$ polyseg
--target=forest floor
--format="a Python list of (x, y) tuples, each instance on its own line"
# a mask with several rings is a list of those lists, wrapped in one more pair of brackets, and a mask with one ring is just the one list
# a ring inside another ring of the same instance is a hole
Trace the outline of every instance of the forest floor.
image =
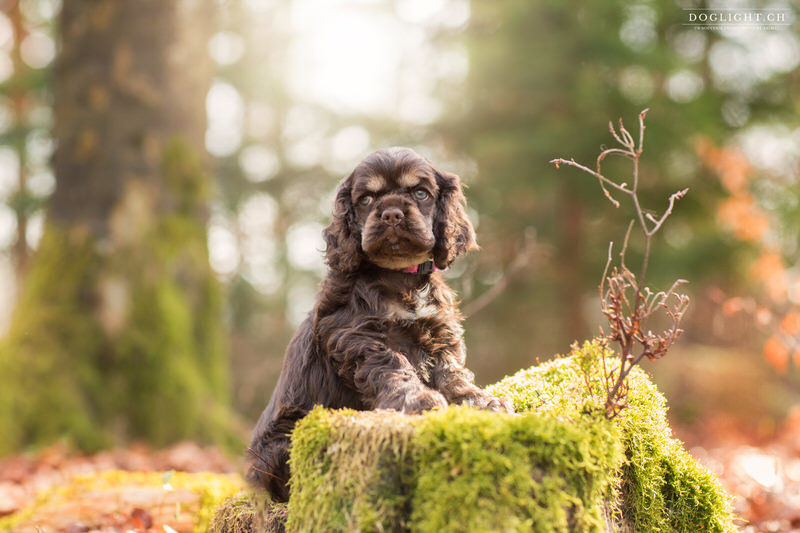
[(733, 499), (734, 512), (742, 519), (742, 528), (746, 533), (765, 532), (800, 532), (800, 408), (795, 407), (778, 430), (767, 437), (758, 438), (739, 431), (730, 423), (709, 421), (704, 432), (690, 431), (677, 427), (675, 433), (685, 444), (690, 454), (718, 477)]
[[(781, 429), (768, 439), (755, 443), (745, 435), (737, 435), (730, 432), (713, 431), (714, 439), (677, 430), (678, 437), (684, 439), (691, 454), (719, 477), (726, 488), (734, 497), (735, 512), (746, 522), (742, 529), (747, 532), (800, 532), (800, 409), (796, 409), (789, 417)], [(71, 453), (63, 446), (56, 445), (36, 453), (15, 455), (0, 460), (0, 517), (15, 513), (35, 500), (42, 491), (65, 484), (73, 476), (111, 470), (142, 472), (200, 472), (231, 473), (241, 469), (241, 464), (226, 457), (218, 449), (211, 447), (203, 448), (186, 441), (160, 451), (138, 445), (88, 456)], [(60, 530), (68, 533), (83, 533), (91, 531), (142, 531), (162, 533), (171, 529), (154, 527), (151, 512), (145, 505), (125, 514), (115, 513), (99, 518), (96, 524), (75, 523)]]
[[(33, 520), (26, 520), (25, 532), (32, 528), (27, 526), (32, 523), (37, 533), (140, 532), (157, 533), (190, 533), (196, 521), (197, 501), (188, 501), (169, 485), (172, 472), (229, 474), (241, 470), (241, 466), (227, 457), (216, 447), (202, 447), (190, 442), (183, 442), (161, 450), (155, 450), (143, 445), (137, 445), (87, 456), (70, 452), (64, 445), (54, 445), (39, 452), (14, 455), (0, 460), (0, 518), (13, 515), (36, 501), (38, 496), (54, 488), (67, 486), (73, 478), (107, 471), (150, 472), (163, 473), (153, 490), (147, 487), (126, 487), (117, 491), (102, 488), (90, 492), (91, 500), (80, 506), (50, 505), (41, 512), (34, 512)], [(131, 496), (133, 488), (136, 505), (119, 505), (120, 495), (113, 492), (127, 491), (126, 496)], [(175, 520), (174, 513), (163, 508), (173, 506), (173, 501), (183, 503), (181, 520)], [(169, 497), (161, 487), (174, 491)]]

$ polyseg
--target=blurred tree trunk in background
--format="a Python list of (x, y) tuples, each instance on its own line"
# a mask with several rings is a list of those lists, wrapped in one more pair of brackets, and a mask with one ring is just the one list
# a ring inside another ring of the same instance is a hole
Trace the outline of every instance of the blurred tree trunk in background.
[(18, 158), (17, 191), (8, 202), (16, 214), (16, 240), (11, 251), (17, 282), (21, 282), (28, 263), (30, 252), (27, 241), (27, 231), (29, 218), (36, 206), (35, 200), (27, 193), (26, 188), (28, 176), (28, 160), (27, 139), (30, 132), (28, 115), (35, 101), (34, 90), (40, 81), (23, 61), (21, 55), (21, 45), (28, 33), (24, 21), (19, 0), (13, 0), (8, 6), (8, 17), (12, 25), (14, 38), (10, 53), (14, 75), (8, 84), (7, 95), (10, 101), (14, 126), (8, 137), (7, 141), (13, 148)]
[(64, 2), (60, 20), (61, 50), (54, 77), (54, 120), (56, 189), (50, 200), (47, 225), (20, 295), (9, 332), (0, 347), (0, 454), (30, 443), (45, 443), (61, 437), (87, 450), (134, 438), (160, 444), (183, 438), (214, 440), (229, 435), (227, 417), (228, 381), (219, 290), (208, 263), (205, 226), (210, 182), (201, 165), (205, 120), (204, 105), (211, 74), (206, 52), (211, 12), (209, 2), (145, 0), (131, 2), (101, 0), (90, 2)]
[[(16, 202), (15, 211), (17, 222), (17, 238), (12, 252), (17, 280), (21, 279), (28, 261), (29, 252), (26, 237), (28, 214), (23, 202)], [(26, 33), (18, 0), (9, 7), (9, 18), (13, 26), (14, 40), (11, 55), (15, 74), (25, 70), (20, 51), (22, 42)], [(24, 86), (17, 86), (9, 94), (12, 105), (14, 123), (21, 131), (26, 120), (26, 113), (27, 101), (30, 97), (28, 88)], [(26, 168), (27, 151), (26, 142), (26, 136), (20, 132), (14, 137), (14, 148), (19, 158), (18, 185), (19, 191), (24, 191), (27, 177)]]
[(564, 182), (561, 187), (560, 198), (561, 210), (559, 224), (561, 228), (560, 240), (561, 244), (558, 259), (561, 277), (559, 281), (559, 287), (561, 292), (559, 296), (564, 310), (564, 319), (561, 323), (561, 334), (563, 339), (578, 338), (588, 333), (588, 327), (585, 319), (583, 306), (585, 289), (583, 276), (581, 270), (582, 261), (581, 252), (584, 221), (582, 215), (584, 206), (574, 193), (575, 186)]

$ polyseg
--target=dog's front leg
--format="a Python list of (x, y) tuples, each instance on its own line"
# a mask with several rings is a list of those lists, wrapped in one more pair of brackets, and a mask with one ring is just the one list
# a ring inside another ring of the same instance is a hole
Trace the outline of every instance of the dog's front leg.
[(447, 401), (441, 393), (428, 387), (422, 383), (413, 367), (403, 355), (387, 349), (368, 354), (363, 358), (354, 375), (355, 386), (366, 399), (373, 399), (371, 407), (377, 409), (392, 409), (408, 413), (419, 412), (435, 408), (443, 408), (447, 406)]
[(420, 379), (415, 369), (405, 356), (390, 349), (383, 343), (383, 334), (369, 329), (364, 325), (351, 330), (338, 332), (331, 336), (328, 349), (333, 364), (340, 377), (351, 382), (362, 398), (363, 404), (372, 409), (390, 409), (408, 413), (419, 412), (435, 408), (443, 408), (447, 406), (447, 401), (441, 393), (426, 386)]
[(463, 366), (462, 362), (464, 358), (460, 344), (451, 349), (445, 350), (436, 355), (432, 372), (433, 384), (445, 397), (448, 402), (455, 404), (463, 404), (483, 409), (513, 413), (513, 408), (510, 401), (504, 397), (497, 397), (488, 393), (474, 384), (474, 376), (472, 372)]

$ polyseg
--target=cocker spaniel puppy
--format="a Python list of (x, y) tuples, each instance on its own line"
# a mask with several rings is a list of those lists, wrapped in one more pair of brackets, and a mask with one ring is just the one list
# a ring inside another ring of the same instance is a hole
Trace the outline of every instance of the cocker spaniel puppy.
[(277, 501), (288, 501), (289, 469), (287, 463), (290, 434), (296, 422), (316, 405), (360, 410), (387, 409), (413, 413), (453, 404), (466, 404), (483, 409), (511, 411), (509, 401), (492, 396), (475, 385), (472, 373), (464, 367), (465, 353), (461, 320), (454, 293), (437, 271), (447, 269), (458, 255), (477, 248), (474, 231), (465, 213), (465, 201), (458, 176), (436, 169), (431, 163), (409, 148), (388, 148), (370, 154), (338, 185), (332, 221), (324, 231), (328, 274), (322, 285), (315, 308), (301, 325), (287, 349), (281, 375), (272, 396), (254, 430), (250, 447), (255, 459), (247, 475), (252, 484), (267, 489)]

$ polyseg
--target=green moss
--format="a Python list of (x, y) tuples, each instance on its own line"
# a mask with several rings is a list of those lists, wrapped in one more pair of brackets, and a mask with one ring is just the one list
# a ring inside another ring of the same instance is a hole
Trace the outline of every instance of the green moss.
[(12, 319), (9, 333), (0, 345), (0, 456), (28, 445), (48, 444), (60, 438), (88, 452), (123, 440), (144, 439), (158, 446), (187, 438), (238, 448), (242, 446), (228, 406), (229, 391), (220, 292), (207, 258), (204, 208), (208, 186), (197, 158), (185, 144), (175, 141), (164, 147), (163, 175), (158, 180), (129, 180), (118, 204), (110, 211), (107, 234), (99, 235), (78, 224), (66, 229), (53, 223), (47, 225)]
[(12, 452), (25, 443), (48, 442), (65, 435), (73, 443), (87, 449), (96, 449), (108, 443), (108, 434), (98, 430), (96, 420), (109, 414), (99, 396), (104, 390), (102, 371), (102, 332), (91, 314), (86, 311), (86, 302), (91, 300), (91, 280), (97, 272), (96, 256), (87, 233), (78, 229), (68, 233), (60, 232), (48, 226), (40, 243), (37, 259), (27, 277), (9, 332), (0, 342), (0, 425), (0, 455)]
[(533, 412), (518, 416), (476, 411), (461, 407), (451, 407), (445, 411), (425, 416), (414, 443), (418, 474), (413, 499), (412, 530), (419, 531), (458, 532), (469, 531), (604, 531), (603, 498), (609, 493), (614, 474), (623, 459), (616, 428), (605, 420), (589, 417), (571, 419), (548, 417)]
[(622, 491), (626, 517), (639, 531), (732, 531), (732, 513), (727, 496), (714, 476), (695, 461), (684, 449), (680, 441), (673, 438), (666, 417), (666, 401), (643, 372), (638, 371), (631, 378), (630, 405), (619, 422), (623, 430), (625, 448), (628, 459), (622, 474), (625, 484)]
[(285, 504), (278, 504), (270, 502), (263, 494), (242, 493), (225, 501), (223, 505), (218, 508), (209, 527), (209, 533), (283, 533), (287, 516), (287, 508)]
[[(620, 482), (617, 494), (617, 519), (624, 521), (625, 527), (638, 531), (735, 531), (729, 498), (714, 477), (689, 456), (679, 441), (674, 439), (666, 418), (666, 401), (642, 370), (635, 368), (629, 377), (629, 406), (613, 422), (619, 428), (626, 459), (619, 473)], [(602, 358), (606, 358), (606, 364), (610, 369), (617, 363), (612, 354), (595, 343), (586, 343), (579, 349), (575, 346), (570, 357), (561, 358), (518, 373), (503, 380), (490, 388), (493, 393), (511, 397), (518, 411), (532, 410), (557, 416), (572, 416), (576, 413), (599, 410), (604, 399), (602, 387)]]
[(293, 474), (287, 531), (312, 531), (321, 524), (325, 524), (325, 531), (403, 531), (409, 501), (412, 470), (409, 444), (416, 431), (415, 427), (421, 418), (388, 411), (378, 412), (332, 411), (316, 408), (297, 424), (294, 434), (290, 464)]
[(575, 420), (548, 418), (535, 413), (517, 416), (477, 411), (461, 407), (451, 407), (445, 411), (413, 417), (391, 412), (328, 411), (318, 408), (298, 424), (294, 434), (291, 462), (293, 474), (287, 531), (309, 531), (324, 523), (326, 531), (563, 531), (571, 530), (600, 531), (604, 529), (603, 504), (623, 457), (615, 428), (605, 420), (580, 417)]
[(256, 530), (258, 519), (258, 509), (254, 501), (247, 494), (241, 494), (227, 500), (217, 509), (213, 518), (210, 523), (209, 533), (248, 533)]
[(295, 427), (291, 453), (292, 478), (287, 532), (313, 531), (487, 531), (734, 531), (728, 498), (714, 477), (693, 460), (672, 436), (665, 417), (666, 402), (642, 371), (635, 370), (630, 377), (629, 407), (612, 422), (602, 417), (602, 357), (611, 366), (615, 360), (597, 344), (586, 344), (568, 356), (518, 373), (489, 388), (493, 393), (509, 396), (520, 414), (514, 415), (478, 411), (456, 406), (414, 417), (391, 412), (328, 411), (318, 407)]
[[(152, 498), (151, 507), (158, 508), (171, 505), (169, 497), (170, 492), (191, 492), (198, 496), (197, 503), (180, 512), (191, 512), (195, 533), (206, 533), (215, 509), (227, 499), (241, 491), (243, 487), (243, 481), (239, 475), (203, 473), (174, 473), (169, 477), (170, 491), (164, 489), (164, 474), (155, 472), (137, 472), (109, 471), (95, 474), (76, 476), (68, 484), (51, 489), (41, 494), (36, 501), (13, 515), (0, 519), (0, 531), (39, 531), (38, 525), (43, 521), (64, 519), (91, 524), (98, 518), (95, 514), (99, 509), (90, 505), (83, 506), (79, 505), (82, 500), (113, 502), (116, 512), (131, 512), (134, 508), (143, 504), (142, 498)], [(64, 509), (70, 509), (76, 516), (64, 516)]]
[[(520, 371), (487, 388), (490, 393), (507, 397), (512, 400), (516, 412), (534, 411), (555, 416), (572, 415), (593, 410), (602, 398), (602, 391), (597, 379), (601, 370), (598, 363), (601, 357), (611, 357), (611, 352), (604, 352), (600, 346), (586, 342), (580, 350), (575, 349), (569, 358), (558, 358), (552, 361)], [(586, 375), (594, 379), (594, 386), (590, 390), (586, 385)]]

